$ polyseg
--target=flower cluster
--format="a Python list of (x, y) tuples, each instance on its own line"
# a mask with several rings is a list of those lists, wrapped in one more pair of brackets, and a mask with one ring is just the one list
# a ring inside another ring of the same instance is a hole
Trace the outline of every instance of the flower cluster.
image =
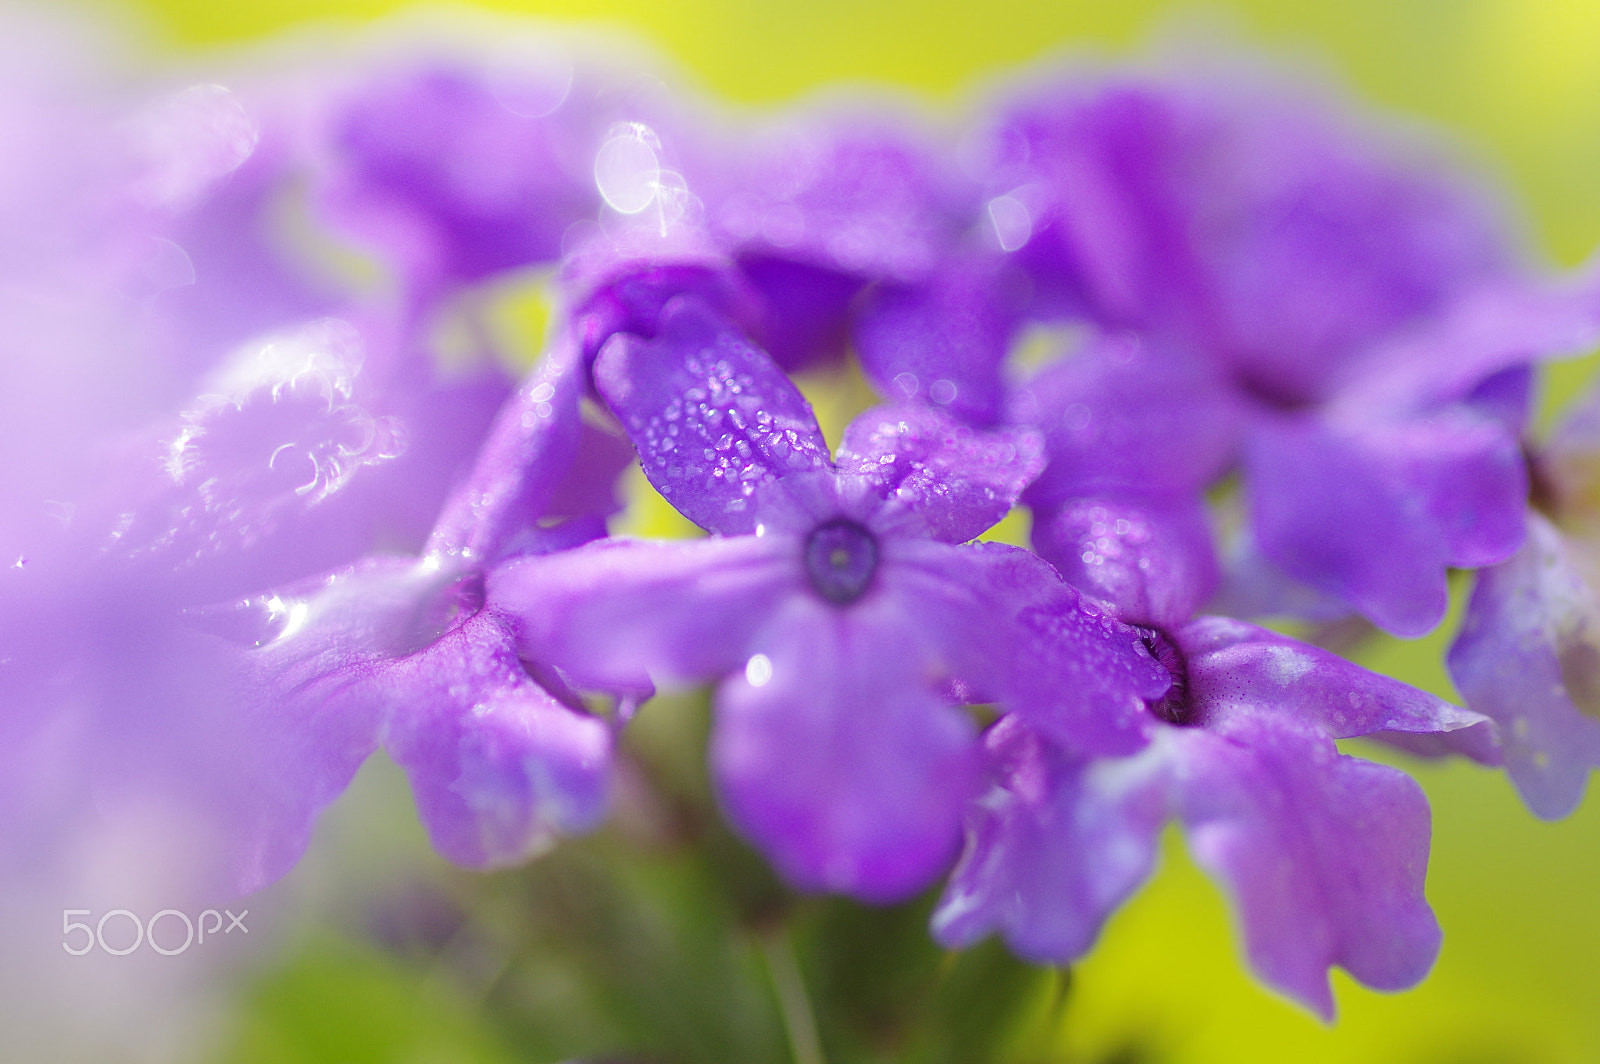
[[(794, 887), (889, 903), (944, 882), (932, 934), (955, 948), (995, 932), (1031, 961), (1072, 962), (1151, 870), (1163, 825), (1180, 822), (1195, 856), (1234, 897), (1249, 960), (1263, 980), (1331, 1017), (1330, 965), (1380, 990), (1412, 986), (1431, 966), (1441, 935), (1423, 895), (1430, 810), (1405, 772), (1339, 752), (1356, 735), (1505, 766), (1539, 815), (1564, 815), (1600, 756), (1600, 610), (1592, 404), (1543, 447), (1524, 443), (1534, 365), (1600, 338), (1600, 285), (1530, 270), (1489, 198), (1450, 167), (1389, 142), (1300, 91), (1244, 74), (1055, 69), (979, 100), (958, 130), (871, 100), (733, 120), (549, 42), (488, 52), (392, 47), (281, 77), (161, 92), (130, 113), (23, 27), (11, 27), (0, 121), (0, 309), (8, 386), (1, 395), (0, 848), (18, 864), (50, 852), (47, 834), (123, 802), (156, 806), (204, 834), (208, 864), (241, 892), (281, 878), (304, 851), (315, 818), (380, 747), (407, 771), (434, 847), (472, 868), (514, 863), (605, 819), (615, 747), (658, 688), (713, 687), (709, 766), (726, 818)], [(1470, 708), (1459, 708), (1250, 620), (1356, 617), (1397, 636), (1420, 636), (1444, 618), (1450, 570), (1483, 570), (1450, 665)], [(542, 269), (554, 301), (546, 348), (520, 382), (496, 358), (474, 294)], [(708, 535), (660, 542), (608, 535), (623, 472), (636, 461), (659, 496)], [(800, 384), (854, 374), (877, 395), (831, 446)], [(980, 538), (1020, 505), (1032, 514), (1032, 550)], [(473, 350), (447, 359), (437, 340), (442, 320), (466, 320)]]

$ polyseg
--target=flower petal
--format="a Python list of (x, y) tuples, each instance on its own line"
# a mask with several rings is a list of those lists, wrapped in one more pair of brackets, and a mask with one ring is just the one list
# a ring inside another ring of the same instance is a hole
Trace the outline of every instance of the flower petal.
[(1042, 370), (1012, 397), (1010, 419), (1035, 426), (1045, 433), (1049, 465), (1028, 494), (1035, 505), (1051, 505), (1066, 498), (1125, 490), (1156, 494), (1198, 493), (1220, 476), (1231, 462), (1243, 427), (1244, 406), (1215, 366), (1183, 348), (1133, 333), (1106, 333)]
[(571, 466), (580, 436), (579, 400), (583, 389), (582, 367), (568, 344), (557, 344), (500, 411), (468, 477), (445, 505), (428, 543), (428, 551), (461, 552), (489, 562), (510, 534), (541, 517)]
[(1563, 817), (1576, 807), (1586, 786), (1590, 769), (1600, 763), (1600, 605), (1561, 534), (1541, 516), (1529, 513), (1527, 542), (1511, 560), (1480, 572), (1462, 629), (1446, 657), (1450, 673), (1469, 706), (1498, 722), (1507, 770), (1531, 811), (1547, 820)]
[(621, 419), (651, 483), (684, 515), (708, 530), (729, 534), (752, 532), (759, 523), (750, 498), (760, 486), (791, 473), (823, 470), (831, 465), (826, 445), (809, 404), (776, 364), (701, 304), (686, 298), (667, 306), (658, 338), (647, 340), (619, 333), (603, 348), (594, 368), (595, 385)]
[(936, 404), (965, 422), (989, 427), (1001, 416), (1005, 389), (1002, 369), (1013, 333), (1018, 328), (1026, 279), (998, 258), (970, 256), (952, 259), (920, 286), (876, 288), (857, 318), (854, 341), (862, 369), (879, 393), (897, 400), (914, 400)]
[(1382, 731), (1428, 733), (1454, 731), (1486, 723), (1484, 718), (1396, 680), (1369, 671), (1323, 649), (1230, 618), (1201, 617), (1174, 633), (1187, 663), (1189, 696), (1201, 724), (1219, 724), (1236, 713), (1269, 710), (1286, 713), (1297, 721), (1317, 726), (1334, 738), (1347, 738)]
[(519, 618), (521, 644), (527, 656), (565, 670), (577, 686), (633, 690), (715, 680), (745, 665), (751, 640), (786, 598), (804, 586), (800, 545), (791, 537), (775, 535), (668, 542), (608, 540), (548, 555), (516, 559), (496, 568), (489, 576), (489, 602)]
[(998, 932), (1018, 955), (1035, 963), (1068, 964), (1089, 951), (1107, 917), (1146, 879), (1154, 864), (1159, 833), (1168, 813), (1164, 762), (1151, 750), (1130, 759), (1077, 760), (1060, 753), (1012, 715), (997, 722), (984, 737), (992, 784), (988, 793), (968, 807), (966, 848), (931, 921), (936, 939), (949, 948), (965, 948), (989, 932)]
[[(498, 69), (496, 82), (456, 65), (440, 63), (374, 76), (329, 117), (333, 180), (322, 194), (334, 223), (373, 244), (405, 270), (408, 280), (425, 285), (477, 279), (489, 273), (556, 258), (567, 226), (595, 211), (597, 196), (584, 164), (595, 134), (588, 126), (596, 120), (564, 86), (571, 73), (559, 59), (544, 68)], [(538, 118), (525, 117), (506, 101), (543, 95), (556, 105), (540, 105)]]
[(422, 820), (437, 851), (456, 863), (481, 868), (520, 862), (548, 846), (556, 835), (583, 832), (596, 827), (605, 812), (611, 733), (605, 722), (563, 704), (532, 680), (519, 658), (507, 620), (485, 609), (421, 652), (387, 666), (378, 681), (390, 706), (384, 746), (410, 776)]
[(1459, 405), (1429, 417), (1394, 423), (1286, 419), (1261, 425), (1251, 439), (1246, 458), (1246, 485), (1256, 538), (1262, 552), (1295, 578), (1341, 597), (1381, 627), (1399, 636), (1421, 636), (1440, 621), (1447, 605), (1446, 567), (1480, 567), (1508, 557), (1521, 540), (1526, 478), (1517, 441), (1492, 417)]
[(1172, 730), (1178, 809), (1196, 860), (1224, 883), (1233, 896), (1251, 965), (1263, 979), (1331, 1020), (1335, 1008), (1326, 970), (1337, 963), (1364, 984), (1382, 990), (1403, 990), (1424, 978), (1438, 952), (1441, 932), (1423, 896), (1430, 828), (1427, 802), (1414, 780), (1395, 769), (1339, 755), (1332, 741), (1317, 728), (1275, 713), (1235, 716), (1221, 734), (1194, 728)]
[(979, 782), (974, 726), (964, 715), (932, 694), (918, 668), (920, 653), (896, 605), (879, 598), (842, 611), (811, 596), (796, 596), (751, 645), (754, 652), (745, 669), (719, 687), (710, 757), (722, 799), (733, 822), (769, 856), (788, 880), (801, 889), (839, 891), (877, 904), (900, 900), (923, 888), (954, 859), (959, 844), (962, 809)]
[(956, 547), (923, 540), (903, 540), (888, 546), (883, 571), (884, 592), (900, 602), (906, 614), (919, 617), (920, 633), (949, 679), (971, 694), (970, 701), (996, 701), (1063, 748), (1082, 753), (1129, 754), (1144, 746), (1152, 720), (1144, 700), (1161, 696), (1171, 684), (1171, 676), (1143, 649), (1137, 632), (1106, 615), (1060, 579), (1047, 563), (1027, 551), (992, 542)]
[(973, 429), (934, 408), (910, 404), (869, 409), (847, 427), (837, 456), (840, 472), (863, 475), (883, 493), (907, 505), (923, 519), (936, 539), (958, 543), (974, 538), (1003, 518), (1043, 464), (1040, 435), (1032, 429), (1007, 427), (988, 431)]
[(1166, 628), (1184, 624), (1216, 589), (1219, 578), (1208, 519), (1199, 495), (1148, 496), (1127, 492), (1067, 499), (1058, 506), (1035, 508), (1032, 538), (1034, 548), (1061, 573), (1067, 582), (1108, 604), (1120, 619), (1130, 623)]

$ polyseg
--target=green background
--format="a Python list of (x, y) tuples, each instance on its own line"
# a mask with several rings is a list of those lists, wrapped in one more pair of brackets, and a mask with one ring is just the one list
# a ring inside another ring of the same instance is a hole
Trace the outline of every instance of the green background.
[[(1436, 124), (1507, 186), (1529, 224), (1534, 252), (1555, 264), (1579, 264), (1600, 241), (1600, 5), (1590, 0), (1248, 0), (1202, 7), (1138, 0), (1114, 0), (743, 3), (731, 0), (556, 0), (545, 4), (485, 4), (493, 10), (617, 26), (660, 49), (693, 84), (729, 100), (774, 105), (838, 82), (898, 85), (947, 106), (971, 85), (1054, 53), (1140, 54), (1155, 40), (1209, 39), (1334, 78), (1367, 105)], [(1433, 798), (1436, 837), (1428, 887), (1447, 937), (1438, 966), (1421, 988), (1394, 997), (1369, 992), (1336, 975), (1341, 1017), (1331, 1028), (1257, 986), (1241, 966), (1224, 902), (1171, 839), (1159, 876), (1110, 925), (1101, 944), (1078, 970), (1057, 1046), (1073, 1060), (1428, 1062), (1434, 1064), (1600, 1061), (1600, 912), (1595, 904), (1600, 816), (1593, 801), (1565, 823), (1544, 825), (1525, 813), (1502, 777), (1469, 766), (1412, 766)], [(336, 936), (307, 934), (246, 997), (228, 1055), (264, 1060), (502, 1060), (495, 1038), (476, 1028), (473, 1008)], [(93, 10), (133, 35), (138, 53), (156, 66), (331, 18), (352, 24), (399, 8), (377, 0), (283, 0), (240, 7), (207, 0), (149, 0)], [(1451, 695), (1438, 661), (1447, 633), (1412, 644), (1388, 643), (1365, 654), (1367, 663)], [(382, 766), (363, 775), (349, 810), (405, 803)], [(429, 864), (416, 828), (401, 826), (385, 859)], [(322, 831), (312, 867), (340, 867), (327, 856), (357, 814), (346, 810)], [(1552, 373), (1553, 408), (1589, 370), (1587, 360)], [(326, 1024), (328, 1002), (348, 999), (365, 1022)]]

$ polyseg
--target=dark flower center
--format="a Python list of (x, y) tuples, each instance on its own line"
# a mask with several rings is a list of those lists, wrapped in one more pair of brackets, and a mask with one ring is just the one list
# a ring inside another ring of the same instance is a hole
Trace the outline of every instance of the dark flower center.
[(1525, 442), (1522, 447), (1522, 454), (1529, 485), (1529, 506), (1551, 520), (1557, 519), (1561, 503), (1560, 495), (1545, 459)]
[(811, 532), (806, 541), (804, 555), (806, 573), (814, 589), (825, 599), (839, 605), (849, 604), (862, 596), (869, 587), (877, 567), (879, 554), (877, 540), (865, 527), (849, 519), (839, 518), (820, 525)]
[(1167, 670), (1172, 680), (1171, 686), (1160, 698), (1146, 701), (1150, 709), (1160, 719), (1178, 726), (1196, 725), (1194, 707), (1189, 700), (1187, 667), (1185, 658), (1174, 640), (1158, 628), (1139, 626), (1138, 631), (1142, 642), (1157, 662)]

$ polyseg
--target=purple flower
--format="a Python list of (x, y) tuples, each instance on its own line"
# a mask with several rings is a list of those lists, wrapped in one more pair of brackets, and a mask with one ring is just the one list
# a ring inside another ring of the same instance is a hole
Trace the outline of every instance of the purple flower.
[(1226, 470), (1238, 466), (1251, 539), (1269, 562), (1297, 581), (1348, 605), (1390, 632), (1417, 636), (1434, 626), (1446, 610), (1446, 568), (1479, 567), (1506, 558), (1522, 540), (1521, 510), (1527, 487), (1517, 438), (1524, 415), (1527, 374), (1531, 362), (1586, 346), (1600, 321), (1591, 284), (1581, 282), (1547, 287), (1513, 284), (1464, 295), (1437, 317), (1349, 357), (1317, 403), (1297, 410), (1265, 409), (1215, 362), (1184, 343), (1149, 333), (1103, 335), (1040, 372), (1012, 399), (1012, 418), (1045, 430), (1051, 462), (1028, 499), (1038, 512), (1036, 545), (1072, 579), (1097, 580), (1081, 570), (1105, 552), (1089, 548), (1103, 538), (1083, 527), (1093, 506), (1132, 509), (1125, 519), (1150, 525), (1181, 550), (1184, 566), (1199, 573), (1213, 565), (1200, 494)]
[(1234, 620), (1200, 618), (1172, 629), (1145, 629), (1147, 644), (1172, 675), (1170, 690), (1149, 702), (1150, 745), (1130, 758), (1090, 758), (1061, 749), (1014, 714), (999, 721), (984, 738), (991, 788), (968, 809), (968, 846), (933, 919), (936, 938), (956, 948), (996, 931), (1022, 956), (1043, 963), (1069, 963), (1090, 949), (1106, 917), (1136, 889), (1153, 867), (1160, 829), (1170, 817), (1184, 824), (1194, 856), (1232, 895), (1250, 963), (1263, 979), (1331, 1020), (1334, 1008), (1326, 970), (1337, 963), (1370, 987), (1393, 990), (1411, 986), (1425, 976), (1439, 948), (1439, 930), (1423, 896), (1430, 814), (1420, 787), (1398, 770), (1339, 754), (1333, 740), (1357, 735), (1431, 733), (1482, 725), (1482, 718), (1314, 648)]
[(882, 901), (904, 897), (927, 883), (955, 854), (962, 806), (978, 780), (975, 729), (957, 703), (996, 700), (1074, 749), (1130, 753), (1143, 742), (1140, 701), (1166, 684), (1130, 631), (1100, 615), (1032, 554), (995, 544), (960, 546), (1002, 517), (1037, 467), (1036, 441), (1026, 431), (977, 432), (923, 407), (879, 409), (862, 416), (848, 429), (836, 461), (831, 461), (807, 403), (769, 359), (702, 306), (687, 299), (669, 306), (655, 340), (619, 334), (594, 366), (597, 387), (625, 424), (651, 480), (679, 510), (717, 535), (697, 542), (609, 542), (507, 564), (490, 577), (490, 594), (519, 616), (525, 653), (558, 666), (575, 685), (623, 688), (713, 680), (719, 683), (710, 759), (727, 814), (796, 885)]

